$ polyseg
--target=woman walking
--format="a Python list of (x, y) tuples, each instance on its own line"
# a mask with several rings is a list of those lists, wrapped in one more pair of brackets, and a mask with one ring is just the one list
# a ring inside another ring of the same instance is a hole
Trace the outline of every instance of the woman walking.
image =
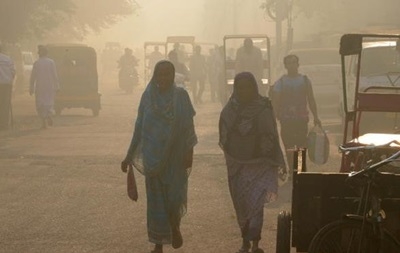
[(155, 245), (153, 253), (162, 253), (164, 244), (172, 244), (173, 248), (180, 248), (183, 243), (180, 227), (181, 218), (186, 213), (188, 178), (192, 164), (193, 148), (197, 142), (197, 138), (195, 134), (193, 119), (195, 112), (187, 92), (174, 84), (175, 69), (172, 63), (168, 61), (161, 61), (156, 64), (153, 76), (142, 96), (136, 121), (133, 137), (125, 159), (121, 162), (121, 169), (126, 173), (128, 165), (133, 164), (145, 177), (147, 201), (147, 224), (149, 241)]
[(238, 253), (258, 253), (264, 252), (259, 247), (263, 222), (263, 208), (265, 203), (273, 200), (277, 197), (278, 179), (278, 168), (285, 166), (282, 150), (280, 146), (276, 123), (271, 104), (268, 98), (259, 95), (257, 81), (251, 73), (243, 72), (236, 75), (234, 82), (234, 89), (231, 97), (221, 113), (219, 127), (220, 145), (224, 152), (227, 166), (230, 192), (235, 210), (243, 241)]

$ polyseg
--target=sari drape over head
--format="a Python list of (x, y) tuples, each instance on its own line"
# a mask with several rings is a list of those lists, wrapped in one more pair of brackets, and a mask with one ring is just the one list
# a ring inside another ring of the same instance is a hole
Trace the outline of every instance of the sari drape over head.
[(166, 92), (160, 93), (155, 79), (160, 64), (173, 64), (168, 61), (161, 61), (156, 64), (153, 77), (150, 81), (141, 98), (133, 136), (127, 157), (131, 159), (136, 169), (146, 177), (148, 235), (151, 242), (159, 244), (171, 243), (170, 226), (179, 223), (181, 218), (186, 212), (187, 198), (187, 184), (190, 170), (184, 167), (184, 160), (189, 151), (197, 144), (197, 138), (194, 129), (193, 119), (195, 112), (187, 92), (173, 84)]
[[(257, 82), (252, 74), (248, 72), (242, 72), (235, 77), (233, 94), (221, 113), (219, 127), (219, 143), (224, 152), (227, 166), (229, 187), (238, 222), (241, 229), (243, 238), (250, 240), (259, 240), (263, 221), (263, 208), (265, 203), (269, 201), (266, 197), (271, 193), (277, 195), (278, 181), (278, 167), (284, 167), (285, 165), (282, 151), (279, 142), (279, 138), (276, 123), (271, 104), (269, 99), (258, 94)], [(250, 81), (255, 95), (253, 100), (245, 104), (240, 104), (236, 88), (237, 84), (240, 79), (246, 79)]]

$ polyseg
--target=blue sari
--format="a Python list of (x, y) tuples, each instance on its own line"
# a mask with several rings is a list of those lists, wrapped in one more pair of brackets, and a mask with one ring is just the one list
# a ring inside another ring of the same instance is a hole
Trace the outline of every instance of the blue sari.
[(171, 226), (178, 225), (186, 212), (188, 179), (190, 170), (184, 167), (184, 158), (197, 142), (197, 138), (194, 129), (193, 119), (195, 112), (187, 92), (174, 84), (167, 92), (160, 93), (153, 78), (148, 85), (140, 101), (138, 116), (136, 120), (134, 133), (128, 153), (128, 157), (132, 159), (135, 168), (145, 176), (147, 197), (147, 222), (149, 241), (156, 244), (171, 244)]

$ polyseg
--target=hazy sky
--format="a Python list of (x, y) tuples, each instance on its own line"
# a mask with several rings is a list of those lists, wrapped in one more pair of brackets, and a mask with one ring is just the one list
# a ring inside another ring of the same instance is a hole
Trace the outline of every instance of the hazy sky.
[(167, 36), (175, 34), (178, 35), (195, 35), (198, 31), (200, 26), (203, 10), (203, 0), (192, 0), (188, 1), (182, 0), (140, 0), (139, 2), (141, 9), (134, 15), (120, 22), (116, 25), (102, 32), (101, 36), (90, 36), (89, 41), (94, 43), (96, 39), (105, 40), (111, 40), (120, 41), (124, 44), (130, 44), (130, 46), (139, 47), (146, 41), (164, 41)]
[[(128, 46), (133, 47), (142, 47), (145, 41), (165, 41), (167, 36), (178, 35), (194, 35), (198, 41), (207, 42), (216, 42), (221, 44), (223, 35), (227, 34), (238, 33), (262, 33), (271, 32), (272, 23), (265, 20), (258, 1), (242, 1), (237, 0), (237, 10), (240, 10), (236, 22), (233, 19), (233, 10), (232, 4), (235, 0), (217, 0), (211, 1), (213, 8), (207, 12), (204, 10), (205, 0), (137, 0), (141, 8), (134, 16), (130, 17), (111, 28), (105, 31), (100, 35), (89, 37), (87, 42), (101, 48), (105, 41), (119, 41)], [(236, 29), (233, 28), (234, 24), (237, 25)]]

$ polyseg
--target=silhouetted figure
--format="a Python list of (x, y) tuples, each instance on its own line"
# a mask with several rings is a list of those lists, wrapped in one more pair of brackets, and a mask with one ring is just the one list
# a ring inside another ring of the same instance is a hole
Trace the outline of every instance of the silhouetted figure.
[(187, 204), (188, 179), (192, 165), (193, 155), (193, 149), (197, 142), (193, 119), (195, 112), (187, 92), (183, 89), (174, 85), (174, 78), (175, 70), (172, 63), (168, 61), (160, 61), (155, 67), (154, 74), (141, 98), (133, 136), (126, 157), (121, 164), (122, 171), (126, 172), (128, 165), (132, 164), (145, 176), (147, 203), (147, 223), (149, 242), (156, 244), (153, 253), (163, 253), (163, 244), (172, 244), (173, 249), (180, 248), (183, 243), (180, 227), (181, 219), (186, 212)]
[(189, 71), (184, 63), (183, 63), (179, 61), (177, 53), (175, 51), (172, 51), (168, 54), (168, 58), (170, 62), (174, 65), (175, 69), (175, 82), (178, 86), (185, 87), (185, 82), (189, 80)]
[(0, 44), (0, 131), (8, 129), (10, 121), (11, 103), (12, 88), (16, 72), (15, 73), (15, 68), (14, 63), (11, 58), (3, 53), (3, 49)]
[(125, 50), (124, 55), (121, 56), (118, 62), (119, 72), (119, 86), (120, 88), (128, 93), (132, 93), (133, 89), (134, 86), (138, 84), (138, 74), (136, 68), (137, 64), (138, 66), (138, 61), (134, 55), (133, 57), (133, 51), (129, 48), (125, 48)]
[(293, 166), (293, 152), (289, 150), (295, 147), (306, 147), (308, 129), (309, 115), (308, 106), (314, 116), (314, 125), (320, 125), (321, 123), (318, 117), (317, 108), (311, 83), (307, 76), (298, 73), (299, 63), (299, 58), (295, 55), (286, 55), (283, 61), (287, 74), (283, 75), (273, 86), (272, 97), (275, 111), (277, 119), (280, 121), (281, 131), (281, 136), (285, 147), (290, 170)]
[(30, 79), (30, 95), (35, 94), (36, 109), (38, 114), (42, 121), (42, 128), (46, 128), (48, 124), (49, 126), (53, 125), (52, 116), (54, 112), (54, 100), (56, 92), (59, 88), (59, 82), (55, 62), (51, 59), (47, 57), (48, 52), (46, 46), (38, 46), (38, 51), (39, 59), (34, 63)]
[(261, 50), (257, 47), (253, 45), (253, 40), (247, 37), (244, 41), (243, 46), (238, 49), (236, 53), (236, 61), (235, 72), (238, 73), (245, 71), (251, 72), (256, 78), (260, 94), (262, 95), (266, 95), (266, 87), (264, 87), (262, 83), (263, 69), (263, 65), (262, 54)]
[(159, 46), (154, 46), (154, 50), (149, 56), (149, 63), (148, 68), (151, 70), (153, 70), (157, 62), (161, 61), (161, 60), (165, 59), (164, 53), (163, 55), (159, 50)]
[(243, 241), (242, 245), (238, 252), (260, 252), (264, 252), (259, 247), (263, 223), (264, 204), (276, 199), (278, 188), (278, 169), (285, 166), (283, 155), (280, 145), (276, 122), (270, 100), (266, 97), (259, 95), (257, 83), (253, 75), (247, 71), (236, 75), (234, 80), (232, 96), (222, 111), (220, 117), (219, 129), (220, 145), (224, 152), (228, 174), (229, 189), (235, 210), (238, 223), (241, 230)]
[(207, 74), (208, 80), (210, 87), (210, 98), (212, 102), (216, 102), (218, 95), (218, 61), (217, 57), (218, 51), (218, 47), (210, 49), (209, 54), (209, 55), (206, 62), (207, 64)]
[(202, 95), (204, 91), (204, 89), (207, 71), (206, 66), (206, 61), (204, 55), (201, 54), (201, 48), (200, 46), (196, 46), (193, 54), (190, 60), (190, 66), (189, 64), (190, 74), (190, 78), (193, 97), (194, 103), (197, 104), (201, 104), (202, 102)]

